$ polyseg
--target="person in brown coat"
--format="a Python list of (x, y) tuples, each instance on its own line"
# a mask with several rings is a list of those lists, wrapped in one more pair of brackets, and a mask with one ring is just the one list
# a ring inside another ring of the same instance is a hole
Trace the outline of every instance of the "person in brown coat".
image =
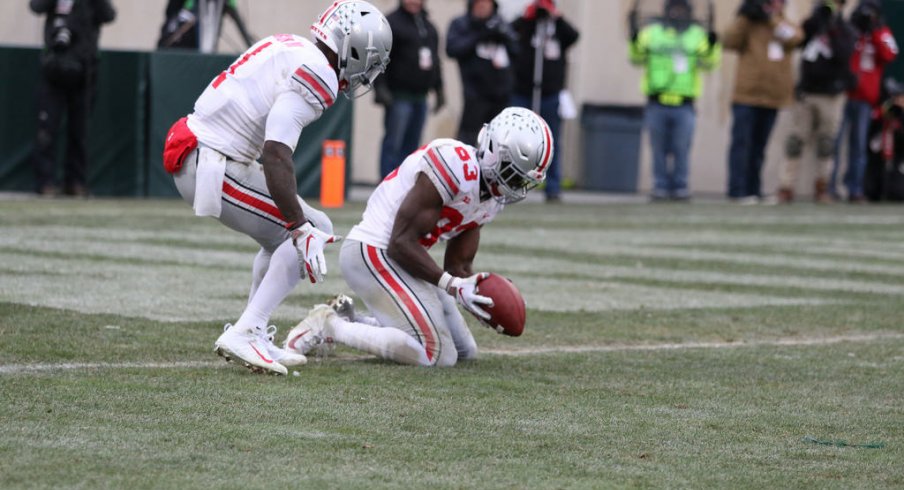
[(738, 52), (739, 59), (732, 106), (733, 122), (728, 162), (728, 198), (742, 202), (758, 202), (762, 197), (760, 173), (763, 165), (765, 149), (776, 119), (778, 109), (790, 105), (793, 100), (794, 81), (791, 54), (804, 38), (801, 29), (787, 20), (783, 14), (785, 0), (744, 0), (734, 21), (723, 35), (723, 48)]

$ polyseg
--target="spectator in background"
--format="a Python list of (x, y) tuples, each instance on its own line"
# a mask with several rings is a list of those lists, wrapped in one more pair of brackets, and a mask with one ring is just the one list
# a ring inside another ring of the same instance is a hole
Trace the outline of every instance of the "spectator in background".
[(435, 26), (429, 21), (427, 12), (424, 8), (425, 0), (401, 0), (399, 8), (387, 17), (392, 30), (394, 42), (390, 56), (391, 62), (386, 72), (375, 84), (375, 97), (377, 102), (385, 107), (384, 122), (384, 136), (381, 149), (380, 162), (381, 177), (384, 177), (401, 164), (405, 157), (418, 148), (427, 114), (427, 96), (431, 90), (435, 92), (436, 99), (433, 113), (439, 111), (445, 104), (445, 99), (438, 50), (439, 37)]
[[(648, 99), (645, 117), (650, 139), (653, 158), (654, 187), (651, 198), (655, 200), (673, 199), (686, 200), (690, 198), (688, 183), (689, 157), (695, 126), (694, 100), (699, 97), (702, 87), (701, 70), (710, 71), (717, 65), (721, 57), (721, 47), (714, 32), (709, 32), (693, 22), (692, 6), (689, 0), (665, 0), (663, 20), (649, 25), (638, 32), (636, 22), (632, 22), (632, 38), (629, 47), (631, 63), (646, 68), (641, 88)], [(671, 169), (668, 160), (670, 155), (672, 159)]]
[(812, 146), (815, 151), (816, 175), (814, 186), (814, 200), (819, 203), (832, 202), (828, 189), (828, 182), (845, 99), (845, 92), (857, 85), (850, 68), (850, 60), (854, 47), (854, 33), (843, 17), (844, 0), (820, 0), (803, 26), (805, 37), (802, 47), (800, 67), (800, 79), (797, 86), (797, 96), (791, 115), (793, 123), (786, 142), (786, 159), (782, 168), (778, 199), (780, 203), (791, 203), (794, 198), (794, 188), (800, 163), (808, 146)]
[(783, 12), (785, 0), (744, 0), (735, 19), (723, 36), (723, 44), (726, 49), (737, 51), (739, 57), (732, 106), (733, 123), (728, 161), (728, 196), (731, 200), (742, 203), (755, 203), (762, 199), (761, 176), (765, 150), (775, 122), (778, 109), (791, 104), (793, 99), (793, 76), (791, 54), (803, 38), (799, 28), (785, 19)]
[(160, 37), (157, 44), (157, 48), (189, 49), (198, 50), (197, 10), (195, 0), (168, 0), (165, 12), (164, 24), (161, 28)]
[(889, 28), (884, 24), (880, 0), (862, 0), (851, 16), (851, 21), (857, 33), (857, 39), (851, 61), (851, 69), (857, 77), (857, 86), (848, 93), (848, 100), (845, 106), (841, 129), (836, 144), (834, 165), (829, 182), (830, 192), (834, 194), (836, 190), (836, 179), (840, 164), (839, 151), (844, 134), (848, 132), (848, 166), (844, 178), (848, 200), (852, 203), (865, 203), (863, 181), (867, 158), (867, 135), (872, 113), (879, 105), (882, 79), (885, 67), (895, 59), (898, 53), (898, 46)]
[[(197, 0), (168, 0), (165, 15), (164, 23), (161, 28), (160, 37), (157, 44), (158, 49), (183, 49), (198, 50), (200, 46), (199, 41), (199, 29), (198, 22), (199, 8)], [(245, 24), (238, 11), (236, 0), (227, 0), (223, 5), (222, 16), (230, 16), (248, 48), (254, 43), (254, 37), (249, 33)]]
[(864, 193), (871, 201), (904, 201), (904, 86), (892, 78), (887, 78), (882, 85), (879, 105), (869, 131), (868, 160), (864, 181)]
[(459, 126), (457, 139), (472, 146), (477, 146), (477, 137), (482, 127), (508, 106), (511, 96), (514, 77), (510, 61), (517, 49), (517, 37), (509, 26), (498, 14), (498, 3), (494, 0), (468, 0), (468, 13), (453, 20), (448, 31), (446, 50), (448, 56), (458, 60), (461, 74), (464, 96), (464, 107)]
[(89, 194), (87, 184), (87, 124), (95, 88), (98, 59), (97, 55), (100, 25), (114, 21), (116, 13), (109, 0), (30, 0), (29, 6), (34, 13), (46, 15), (44, 34), (45, 47), (41, 57), (42, 74), (38, 89), (38, 125), (33, 158), (37, 193), (47, 196), (56, 195), (59, 190), (55, 176), (56, 138), (63, 115), (67, 115), (67, 127), (63, 193), (83, 198)]
[[(519, 38), (519, 49), (514, 62), (515, 81), (512, 105), (531, 108), (545, 119), (553, 133), (555, 147), (553, 159), (547, 173), (545, 192), (547, 202), (560, 202), (560, 167), (559, 134), (561, 122), (559, 107), (560, 94), (565, 88), (566, 78), (567, 52), (579, 38), (579, 33), (561, 14), (554, 0), (533, 0), (527, 7), (521, 17), (515, 20), (512, 25)], [(539, 108), (533, 107), (535, 90), (539, 95)], [(537, 55), (540, 44), (544, 45), (541, 52), (542, 58)], [(540, 80), (535, 79), (536, 74), (543, 74)], [(541, 25), (545, 29), (537, 29)]]

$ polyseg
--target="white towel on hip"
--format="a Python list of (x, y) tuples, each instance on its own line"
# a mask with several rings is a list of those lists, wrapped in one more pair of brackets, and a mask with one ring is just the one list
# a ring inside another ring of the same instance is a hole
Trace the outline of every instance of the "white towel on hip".
[(226, 167), (226, 156), (212, 149), (200, 146), (196, 176), (195, 193), (193, 205), (196, 216), (205, 216), (220, 217), (222, 204), (222, 190)]

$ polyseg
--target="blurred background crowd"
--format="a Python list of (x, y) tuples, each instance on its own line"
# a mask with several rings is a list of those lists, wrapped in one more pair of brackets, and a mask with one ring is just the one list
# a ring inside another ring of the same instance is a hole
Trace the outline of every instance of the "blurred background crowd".
[[(562, 188), (645, 193), (654, 201), (685, 201), (696, 195), (722, 195), (738, 203), (790, 203), (801, 199), (858, 203), (882, 199), (904, 200), (904, 91), (894, 78), (902, 74), (895, 35), (904, 28), (904, 1), (884, 0), (372, 0), (388, 16), (395, 39), (389, 68), (371, 94), (355, 102), (351, 178), (356, 183), (375, 184), (421, 143), (436, 137), (454, 137), (473, 144), (482, 125), (507, 104), (532, 108), (543, 116), (557, 135), (557, 156), (544, 191), (547, 202), (560, 202)], [(184, 50), (205, 53), (240, 53), (257, 38), (280, 32), (306, 34), (311, 21), (327, 2), (277, 0), (153, 0), (136, 4), (114, 0), (25, 0), (0, 4), (0, 44), (42, 46), (40, 82), (36, 86), (38, 128), (31, 157), (37, 193), (86, 196), (89, 126), (85, 124), (95, 93), (97, 50)], [(58, 145), (63, 145), (63, 172), (54, 171)], [(69, 120), (65, 135), (56, 131), (64, 117)]]

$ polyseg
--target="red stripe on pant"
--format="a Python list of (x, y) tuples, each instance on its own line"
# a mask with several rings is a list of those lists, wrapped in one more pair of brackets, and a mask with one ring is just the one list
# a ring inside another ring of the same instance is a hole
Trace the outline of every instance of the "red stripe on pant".
[(428, 360), (432, 363), (434, 359), (438, 347), (436, 339), (430, 324), (418, 308), (414, 300), (409, 293), (390, 272), (379, 258), (378, 249), (370, 245), (366, 245), (366, 250), (368, 257), (371, 261), (379, 275), (395, 293), (415, 321), (424, 338), (425, 347)]
[(270, 215), (278, 220), (285, 222), (285, 219), (277, 207), (258, 198), (249, 194), (244, 193), (238, 188), (233, 186), (228, 182), (224, 180), (223, 187), (223, 192), (227, 195), (241, 202)]

